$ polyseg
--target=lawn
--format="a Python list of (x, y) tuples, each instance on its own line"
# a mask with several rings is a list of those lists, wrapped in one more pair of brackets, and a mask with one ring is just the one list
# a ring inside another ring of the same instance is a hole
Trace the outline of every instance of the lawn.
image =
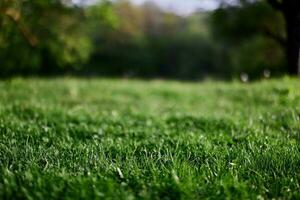
[(300, 80), (289, 78), (257, 82), (249, 84), (207, 81), (202, 83), (184, 83), (172, 81), (154, 81), (62, 78), (44, 79), (33, 78), (27, 79), (17, 78), (0, 82), (0, 199), (225, 199), (300, 199)]

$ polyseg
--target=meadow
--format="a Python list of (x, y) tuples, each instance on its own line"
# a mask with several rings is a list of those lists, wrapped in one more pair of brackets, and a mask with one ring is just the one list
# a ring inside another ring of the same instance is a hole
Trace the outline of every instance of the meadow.
[(156, 80), (150, 81), (116, 79), (42, 78), (16, 78), (0, 81), (0, 199), (300, 199), (300, 80), (286, 77), (280, 79), (259, 81), (253, 83), (225, 82), (211, 81), (188, 83)]

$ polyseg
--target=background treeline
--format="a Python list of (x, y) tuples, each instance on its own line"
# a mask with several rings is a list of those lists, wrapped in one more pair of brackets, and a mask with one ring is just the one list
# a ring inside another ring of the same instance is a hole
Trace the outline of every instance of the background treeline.
[(64, 0), (39, 0), (35, 1), (17, 0), (0, 0), (0, 77), (7, 77), (17, 75), (52, 75), (69, 74), (89, 76), (119, 76), (149, 78), (157, 77), (162, 78), (191, 79), (200, 79), (208, 76), (222, 78), (233, 78), (245, 73), (254, 79), (270, 73), (277, 75), (285, 72), (285, 57), (283, 43), (285, 37), (284, 30), (284, 21), (281, 15), (273, 10), (268, 4), (262, 1), (243, 1), (234, 5), (222, 4), (218, 10), (208, 12), (200, 11), (188, 16), (180, 16), (170, 12), (163, 11), (152, 3), (146, 3), (141, 6), (136, 6), (127, 1), (100, 1), (95, 4), (74, 4), (70, 1)]

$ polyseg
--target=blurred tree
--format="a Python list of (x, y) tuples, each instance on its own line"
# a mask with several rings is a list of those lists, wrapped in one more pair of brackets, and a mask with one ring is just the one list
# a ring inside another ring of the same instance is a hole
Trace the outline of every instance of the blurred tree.
[(283, 14), (286, 24), (286, 32), (287, 36), (286, 45), (286, 51), (288, 62), (288, 69), (290, 74), (296, 74), (300, 76), (300, 1), (298, 0), (267, 0), (268, 3)]
[[(72, 73), (90, 75), (155, 77), (187, 79), (198, 79), (207, 76), (216, 76), (226, 78), (245, 72), (255, 78), (259, 77), (266, 68), (274, 72), (281, 72), (284, 58), (284, 54), (282, 50), (296, 44), (291, 42), (287, 46), (284, 19), (279, 12), (275, 12), (266, 2), (268, 0), (238, 0), (239, 4), (221, 4), (220, 8), (211, 12), (197, 12), (187, 16), (182, 16), (162, 10), (157, 5), (148, 2), (140, 6), (133, 4), (128, 0), (99, 0), (91, 4), (81, 0), (76, 4), (71, 0), (39, 0), (35, 1), (23, 0), (0, 0), (0, 76), (35, 74), (49, 75), (53, 74)], [(275, 7), (284, 5), (284, 1), (277, 2), (270, 1)]]
[(31, 32), (24, 24), (22, 17), (21, 8), (21, 3), (17, 1), (13, 0), (2, 0), (4, 1), (0, 2), (0, 12), (2, 16), (2, 18), (4, 17), (8, 17), (15, 25), (20, 31), (24, 37), (29, 43), (31, 46), (35, 46), (37, 43), (37, 39)]
[(242, 73), (247, 73), (252, 77), (259, 77), (265, 69), (271, 70), (274, 73), (283, 71), (284, 61), (284, 54), (282, 50), (285, 46), (284, 20), (281, 15), (273, 11), (265, 2), (259, 1), (253, 1), (241, 0), (239, 4), (230, 4), (222, 6), (212, 13), (210, 22), (211, 30), (216, 40), (216, 50), (218, 55), (216, 59), (220, 65), (227, 69), (227, 73), (233, 75), (238, 75)]
[(75, 8), (70, 0), (41, 0), (37, 1), (15, 0), (4, 0), (0, 2), (0, 24), (1, 28), (0, 35), (0, 50), (1, 70), (0, 75), (4, 76), (17, 73), (22, 74), (43, 73), (45, 74), (54, 73), (68, 69), (76, 70), (88, 59), (90, 50), (90, 40), (81, 32), (81, 24), (78, 19), (83, 18), (81, 8)]
[(144, 19), (140, 8), (131, 4), (127, 1), (119, 1), (114, 3), (108, 2), (101, 2), (93, 5), (86, 8), (86, 12), (88, 15), (88, 21), (86, 25), (89, 30), (89, 34), (93, 42), (93, 52), (89, 63), (90, 69), (89, 74), (97, 74), (115, 76), (127, 76), (136, 75), (141, 72), (142, 75), (147, 74), (147, 67), (150, 61), (146, 46), (146, 40), (144, 36)]

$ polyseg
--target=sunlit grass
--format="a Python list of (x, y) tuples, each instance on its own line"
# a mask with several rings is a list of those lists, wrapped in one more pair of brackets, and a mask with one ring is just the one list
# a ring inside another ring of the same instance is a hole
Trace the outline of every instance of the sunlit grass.
[(135, 80), (100, 80), (72, 79), (63, 78), (59, 79), (16, 79), (0, 82), (0, 199), (7, 199), (137, 199), (201, 199), (205, 198), (220, 199), (260, 199), (265, 198), (300, 199), (300, 80), (285, 78), (285, 79), (266, 81), (250, 84), (213, 82), (195, 83), (183, 83), (167, 81), (155, 81), (147, 82)]

